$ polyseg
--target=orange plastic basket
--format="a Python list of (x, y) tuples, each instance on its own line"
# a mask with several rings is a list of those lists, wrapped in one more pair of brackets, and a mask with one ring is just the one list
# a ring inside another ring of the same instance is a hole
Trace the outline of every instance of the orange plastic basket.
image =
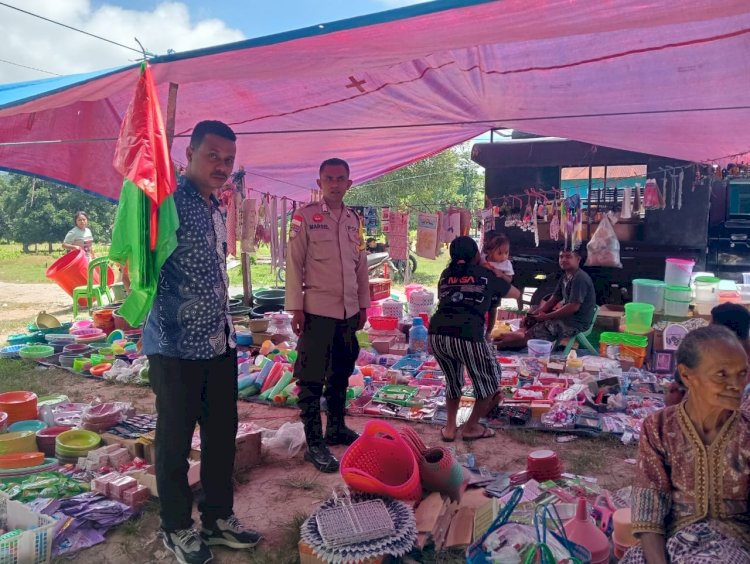
[(355, 490), (410, 501), (421, 500), (422, 489), (417, 461), (412, 451), (395, 428), (383, 421), (372, 420), (367, 422), (361, 436), (346, 451), (341, 461), (340, 470), (342, 477), (349, 487)]

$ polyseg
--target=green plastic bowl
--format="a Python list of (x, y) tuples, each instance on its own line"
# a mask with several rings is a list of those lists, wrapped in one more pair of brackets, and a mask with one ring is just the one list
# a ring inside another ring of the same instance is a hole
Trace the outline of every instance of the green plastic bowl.
[(55, 354), (53, 346), (43, 345), (28, 345), (19, 350), (19, 357), (26, 359), (35, 360), (49, 357)]

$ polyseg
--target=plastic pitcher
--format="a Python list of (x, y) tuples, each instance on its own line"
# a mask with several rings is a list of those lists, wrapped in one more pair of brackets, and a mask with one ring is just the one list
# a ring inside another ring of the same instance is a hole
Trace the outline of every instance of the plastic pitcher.
[(651, 330), (655, 308), (652, 304), (633, 302), (625, 305), (625, 313), (626, 329), (628, 333), (643, 334), (647, 333)]
[(671, 285), (678, 285), (685, 286), (689, 285), (695, 261), (687, 259), (669, 258), (666, 259), (665, 276), (665, 283)]

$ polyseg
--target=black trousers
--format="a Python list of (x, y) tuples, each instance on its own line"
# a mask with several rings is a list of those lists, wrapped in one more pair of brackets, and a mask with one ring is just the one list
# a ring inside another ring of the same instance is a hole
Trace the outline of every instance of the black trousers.
[(324, 388), (329, 416), (342, 418), (344, 414), (348, 381), (352, 373), (360, 349), (355, 335), (359, 320), (359, 314), (343, 320), (309, 314), (306, 313), (304, 330), (299, 339), (297, 347), (298, 355), (294, 369), (294, 376), (297, 380), (300, 390), (298, 402), (308, 441), (319, 438), (310, 434), (318, 435), (320, 431), (320, 401)]
[(233, 497), (232, 478), (235, 454), (235, 441), (238, 423), (237, 400), (237, 363), (236, 350), (230, 349), (227, 354), (208, 360), (186, 360), (158, 355), (149, 355), (149, 378), (152, 389), (156, 395), (156, 406), (158, 414), (156, 432), (156, 478), (161, 507), (162, 528), (168, 532), (191, 527), (193, 498), (187, 478), (189, 452), (196, 423), (200, 423), (201, 449), (201, 471), (202, 498), (198, 502), (204, 526), (212, 527), (217, 519), (223, 519), (233, 514)]

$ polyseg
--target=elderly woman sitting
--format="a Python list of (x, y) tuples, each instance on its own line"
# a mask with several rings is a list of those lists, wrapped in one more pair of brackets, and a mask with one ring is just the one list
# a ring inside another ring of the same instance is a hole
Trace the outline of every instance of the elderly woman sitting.
[(747, 379), (747, 358), (744, 350), (734, 334), (724, 327), (714, 325), (693, 331), (686, 336), (676, 354), (680, 378), (689, 391), (685, 400), (650, 416), (643, 423), (639, 451), (639, 474), (633, 492), (632, 517), (634, 531), (642, 543), (628, 552), (621, 562), (629, 564), (644, 563), (655, 564), (668, 562), (690, 564), (713, 563), (731, 564), (750, 563), (750, 412), (740, 406), (741, 394)]

